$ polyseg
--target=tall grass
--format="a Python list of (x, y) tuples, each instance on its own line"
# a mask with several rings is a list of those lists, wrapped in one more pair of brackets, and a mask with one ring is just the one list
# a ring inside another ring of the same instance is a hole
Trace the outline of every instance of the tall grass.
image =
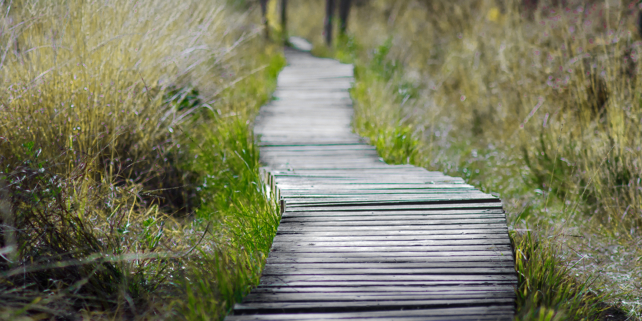
[[(559, 284), (586, 284), (588, 288), (580, 292), (586, 305), (597, 295), (600, 300), (623, 306), (633, 316), (640, 316), (640, 266), (638, 261), (640, 236), (640, 127), (639, 36), (635, 27), (638, 11), (636, 1), (540, 1), (537, 8), (523, 6), (521, 1), (395, 1), (375, 0), (355, 3), (350, 19), (348, 36), (337, 41), (333, 50), (325, 49), (322, 40), (322, 1), (310, 1), (293, 7), (290, 19), (291, 33), (306, 37), (316, 44), (314, 52), (357, 63), (357, 80), (353, 93), (355, 101), (355, 131), (371, 139), (387, 161), (407, 162), (463, 177), (486, 192), (497, 193), (503, 198), (513, 229), (533, 231), (540, 245), (534, 253), (542, 265), (558, 265), (553, 275)], [(542, 301), (530, 305), (521, 300), (522, 311), (538, 311), (539, 307), (550, 309), (530, 318), (575, 318), (588, 317), (579, 305), (551, 305)], [(573, 293), (556, 286), (545, 271), (517, 266), (545, 282), (539, 291)], [(552, 241), (562, 246), (547, 251)]]
[(212, 319), (220, 317), (256, 278), (275, 227), (276, 210), (264, 195), (258, 178), (257, 157), (249, 121), (274, 87), (276, 74), (284, 62), (278, 51), (255, 36), (260, 32), (258, 12), (246, 4), (234, 10), (224, 1), (82, 1), (15, 1), (0, 2), (3, 15), (0, 19), (0, 213), (0, 318), (13, 319), (25, 314), (38, 318)]

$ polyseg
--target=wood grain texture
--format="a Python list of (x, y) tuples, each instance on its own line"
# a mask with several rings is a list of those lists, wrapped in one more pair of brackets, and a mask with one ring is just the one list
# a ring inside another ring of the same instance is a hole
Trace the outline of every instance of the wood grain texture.
[(261, 174), (272, 195), (284, 205), (281, 222), (259, 284), (232, 312), (225, 320), (513, 320), (516, 279), (514, 260), (501, 201), (496, 197), (479, 191), (461, 179), (410, 165), (388, 165), (378, 155), (376, 149), (351, 131), (352, 109), (349, 90), (354, 79), (352, 66), (286, 49), (287, 66), (279, 76), (273, 100), (262, 108), (254, 129), (260, 141), (262, 167)]

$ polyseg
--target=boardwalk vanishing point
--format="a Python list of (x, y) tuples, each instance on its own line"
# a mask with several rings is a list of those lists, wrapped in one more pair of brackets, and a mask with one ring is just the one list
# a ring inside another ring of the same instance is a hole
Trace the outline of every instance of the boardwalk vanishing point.
[(348, 91), (353, 81), (353, 66), (328, 59), (316, 58), (307, 53), (286, 49), (287, 65), (280, 74), (274, 100), (263, 107), (255, 127), (255, 133), (261, 137), (260, 151), (267, 182), (275, 196), (281, 200), (283, 215), (259, 284), (227, 317), (229, 321), (256, 320), (512, 320), (515, 312), (515, 288), (517, 280), (504, 211), (499, 198), (480, 192), (460, 179), (409, 165), (387, 165), (380, 159), (375, 149), (352, 132), (351, 121), (353, 110)]

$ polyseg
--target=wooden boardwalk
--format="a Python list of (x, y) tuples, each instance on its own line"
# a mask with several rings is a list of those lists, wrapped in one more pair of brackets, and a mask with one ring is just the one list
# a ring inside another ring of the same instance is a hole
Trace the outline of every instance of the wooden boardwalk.
[(461, 179), (409, 165), (386, 165), (374, 149), (351, 131), (352, 106), (348, 91), (353, 80), (353, 66), (287, 49), (286, 54), (289, 65), (280, 74), (274, 100), (262, 109), (254, 131), (262, 137), (261, 157), (264, 162), (268, 184), (284, 206), (282, 219), (258, 287), (235, 307), (228, 320), (513, 320), (516, 278), (505, 217), (500, 199), (476, 190)]

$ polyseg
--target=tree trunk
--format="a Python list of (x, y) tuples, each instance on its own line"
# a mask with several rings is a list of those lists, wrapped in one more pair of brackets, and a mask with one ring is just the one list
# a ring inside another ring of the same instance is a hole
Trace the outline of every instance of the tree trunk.
[(282, 34), (284, 42), (285, 43), (287, 44), (288, 40), (287, 34), (287, 0), (281, 0), (281, 16)]
[(326, 17), (324, 26), (324, 30), (326, 43), (329, 47), (332, 43), (332, 36), (333, 20), (333, 16), (335, 9), (335, 0), (326, 0)]
[(348, 20), (351, 3), (351, 0), (341, 0), (340, 6), (339, 9), (339, 17), (340, 21), (339, 34), (341, 35), (345, 35), (347, 27)]
[(264, 30), (266, 39), (269, 39), (269, 30), (267, 18), (267, 1), (269, 0), (260, 0), (260, 4), (262, 17), (262, 23), (264, 26)]

